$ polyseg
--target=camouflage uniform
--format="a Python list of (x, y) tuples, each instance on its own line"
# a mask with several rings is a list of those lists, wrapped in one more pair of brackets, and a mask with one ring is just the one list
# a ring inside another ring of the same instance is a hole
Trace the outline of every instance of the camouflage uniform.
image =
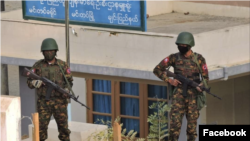
[[(62, 94), (54, 90), (52, 91), (51, 95), (51, 99), (48, 101), (45, 100), (46, 93), (47, 87), (46, 87), (42, 85), (41, 87), (37, 89), (38, 100), (37, 103), (37, 110), (39, 114), (39, 126), (40, 140), (46, 140), (47, 138), (47, 131), (51, 116), (53, 114), (58, 126), (59, 135), (58, 138), (63, 141), (70, 141), (69, 136), (71, 132), (68, 128), (68, 118), (67, 111), (68, 99), (63, 97), (62, 98)], [(43, 76), (49, 79), (58, 85), (63, 88), (68, 88), (67, 84), (61, 71), (59, 65), (60, 65), (68, 81), (72, 88), (73, 82), (72, 84), (73, 79), (69, 68), (65, 62), (61, 60), (57, 59), (56, 59), (54, 64), (49, 64), (43, 59), (35, 63), (31, 69), (33, 72), (40, 76)], [(32, 89), (35, 87), (31, 84), (32, 79), (28, 78), (27, 83), (30, 88)]]
[[(181, 83), (175, 89), (173, 93), (172, 100), (172, 105), (170, 115), (170, 132), (169, 141), (178, 141), (179, 136), (182, 122), (182, 119), (184, 115), (184, 113), (186, 114), (187, 122), (188, 122), (187, 129), (187, 135), (188, 141), (195, 141), (195, 140), (197, 136), (196, 128), (197, 124), (197, 120), (199, 116), (199, 111), (197, 108), (196, 97), (199, 92), (194, 88), (188, 87), (187, 92), (187, 97), (183, 97), (182, 92), (183, 92)], [(176, 54), (172, 54), (164, 59), (156, 66), (154, 70), (154, 74), (161, 79), (167, 83), (169, 78), (168, 78), (164, 72), (165, 69), (171, 66), (174, 67), (174, 73), (176, 74), (180, 74), (198, 83), (200, 83), (199, 69), (197, 65), (194, 60), (194, 53), (193, 53), (187, 58), (180, 53), (174, 53)], [(197, 54), (197, 59), (202, 70), (201, 74), (203, 75), (204, 79), (208, 80), (208, 71), (205, 60), (200, 54)]]

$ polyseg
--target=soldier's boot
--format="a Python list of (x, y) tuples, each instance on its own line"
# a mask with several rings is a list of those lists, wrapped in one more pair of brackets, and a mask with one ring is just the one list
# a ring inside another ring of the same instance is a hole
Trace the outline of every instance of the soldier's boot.
[(187, 134), (187, 141), (195, 141), (197, 137), (197, 134), (194, 134), (190, 135), (192, 134)]
[(71, 132), (71, 131), (67, 129), (68, 130), (60, 130), (59, 128), (59, 134), (58, 138), (62, 141), (70, 141), (70, 139), (69, 135)]
[(178, 141), (179, 135), (175, 135), (170, 133), (168, 140), (169, 141)]

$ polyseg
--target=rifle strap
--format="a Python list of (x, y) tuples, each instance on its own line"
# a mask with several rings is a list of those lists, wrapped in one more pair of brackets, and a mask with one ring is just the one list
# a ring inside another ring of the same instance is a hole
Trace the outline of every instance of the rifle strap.
[(200, 73), (202, 77), (203, 82), (206, 88), (208, 88), (208, 86), (205, 79), (204, 78), (202, 74), (201, 68), (197, 60), (197, 53), (194, 53), (194, 58), (195, 62), (197, 65), (199, 69)]
[(60, 65), (58, 63), (58, 67), (59, 66), (62, 73), (67, 84), (69, 89), (72, 93), (74, 95), (75, 97), (75, 95), (70, 85), (69, 84), (69, 83)]

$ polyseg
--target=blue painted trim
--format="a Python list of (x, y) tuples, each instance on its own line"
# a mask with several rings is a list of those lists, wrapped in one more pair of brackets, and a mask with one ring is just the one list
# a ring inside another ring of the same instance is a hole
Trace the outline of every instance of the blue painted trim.
[[(71, 63), (71, 70), (75, 72), (85, 73), (102, 75), (111, 76), (123, 77), (139, 79), (162, 81), (157, 77), (153, 74), (153, 69), (152, 67), (152, 71), (134, 70), (135, 69), (119, 68), (103, 66), (98, 66), (82, 64), (77, 64)], [(38, 60), (31, 59), (27, 59), (12, 57), (1, 56), (1, 63), (4, 64), (14, 65), (32, 67), (32, 65)], [(248, 62), (246, 63), (235, 66), (228, 67), (228, 77), (236, 75), (250, 72), (250, 63)], [(224, 78), (224, 72), (222, 67), (218, 68), (219, 69), (209, 71), (209, 76), (211, 81), (212, 80), (220, 79)]]

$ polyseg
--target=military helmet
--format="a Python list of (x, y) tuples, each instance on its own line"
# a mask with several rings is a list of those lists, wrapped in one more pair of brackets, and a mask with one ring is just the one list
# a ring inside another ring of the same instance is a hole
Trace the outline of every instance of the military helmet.
[(194, 38), (192, 34), (188, 32), (181, 32), (178, 36), (176, 42), (174, 43), (179, 44), (185, 44), (191, 46), (192, 48), (195, 44)]
[(56, 42), (53, 38), (46, 38), (48, 39), (44, 39), (41, 46), (41, 52), (47, 50), (57, 50), (58, 52), (58, 46)]

